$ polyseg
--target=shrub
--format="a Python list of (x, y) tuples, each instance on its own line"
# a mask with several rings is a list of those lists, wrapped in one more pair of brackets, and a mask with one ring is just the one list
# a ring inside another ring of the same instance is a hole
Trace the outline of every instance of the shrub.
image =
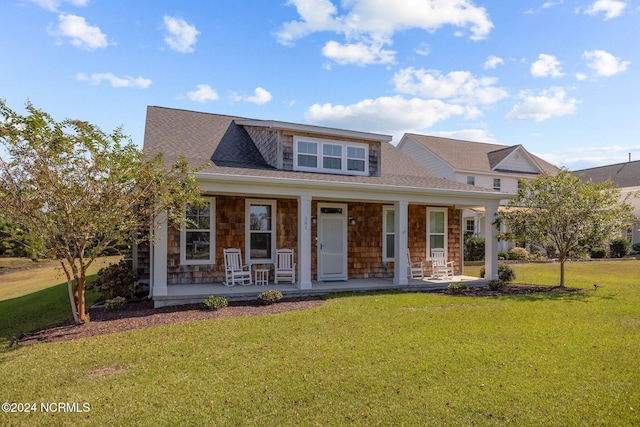
[(508, 252), (500, 251), (498, 253), (498, 260), (508, 260), (509, 256)]
[(625, 237), (620, 237), (613, 240), (610, 244), (610, 256), (613, 258), (621, 258), (627, 255), (630, 247), (630, 243)]
[(640, 252), (640, 243), (636, 243), (632, 245), (632, 248), (634, 252)]
[(596, 259), (604, 258), (607, 254), (607, 252), (605, 248), (597, 247), (595, 247), (591, 249), (591, 258)]
[(222, 296), (212, 295), (205, 299), (202, 303), (204, 307), (209, 310), (215, 311), (228, 306), (228, 302), (226, 298)]
[(112, 311), (120, 310), (124, 305), (126, 303), (126, 299), (124, 297), (120, 296), (116, 296), (116, 297), (110, 299), (106, 299), (105, 302), (105, 306), (107, 310)]
[(281, 291), (277, 290), (270, 290), (262, 292), (258, 295), (257, 300), (260, 305), (268, 305), (276, 303), (281, 300), (283, 296)]
[(464, 247), (464, 254), (465, 260), (472, 261), (479, 261), (484, 259), (485, 253), (485, 239), (477, 237), (470, 237), (465, 240)]
[(138, 278), (137, 272), (133, 270), (131, 261), (127, 261), (123, 259), (116, 264), (112, 264), (98, 271), (98, 278), (92, 283), (90, 287), (95, 288), (107, 299), (112, 299), (117, 296), (126, 297), (133, 297), (135, 282)]
[(535, 248), (531, 250), (529, 254), (529, 260), (534, 261), (536, 261), (544, 259), (546, 257), (541, 253), (542, 252), (538, 249)]
[[(513, 281), (516, 277), (515, 271), (507, 264), (503, 263), (498, 263), (498, 279), (504, 283), (508, 283)], [(483, 266), (480, 271), (480, 277), (485, 278), (485, 267)]]
[(508, 250), (509, 259), (512, 260), (524, 261), (528, 260), (529, 256), (528, 252), (525, 248), (517, 247), (513, 247)]
[(462, 293), (468, 288), (466, 284), (462, 282), (453, 282), (448, 285), (448, 289), (451, 293), (456, 294), (460, 294)]
[(505, 284), (503, 281), (494, 279), (489, 281), (488, 284), (489, 289), (493, 291), (498, 291), (504, 288)]

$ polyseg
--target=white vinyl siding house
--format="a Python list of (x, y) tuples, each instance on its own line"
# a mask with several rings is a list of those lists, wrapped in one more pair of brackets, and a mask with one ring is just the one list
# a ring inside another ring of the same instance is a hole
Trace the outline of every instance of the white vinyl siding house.
[[(513, 194), (517, 194), (519, 180), (533, 178), (541, 173), (556, 173), (558, 169), (542, 159), (531, 154), (522, 145), (508, 146), (467, 141), (416, 134), (405, 134), (398, 145), (401, 150), (426, 167), (435, 172), (442, 178), (497, 191)], [(481, 237), (486, 237), (487, 227), (482, 225), (485, 212), (481, 210), (465, 209), (463, 215), (463, 224), (472, 222), (479, 225), (475, 228), (475, 233)], [(499, 250), (505, 251), (514, 244), (502, 240), (499, 244)], [(501, 205), (506, 204), (507, 200), (502, 200)]]

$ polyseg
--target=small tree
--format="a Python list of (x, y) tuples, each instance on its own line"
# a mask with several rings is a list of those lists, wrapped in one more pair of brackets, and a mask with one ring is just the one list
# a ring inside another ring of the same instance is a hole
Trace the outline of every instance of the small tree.
[(565, 262), (572, 256), (586, 252), (590, 246), (594, 246), (603, 241), (607, 241), (618, 233), (631, 219), (632, 207), (620, 198), (620, 191), (612, 186), (611, 181), (604, 183), (582, 182), (581, 178), (563, 169), (556, 175), (543, 174), (532, 180), (523, 180), (518, 192), (518, 196), (509, 202), (509, 208), (498, 213), (498, 223), (505, 222), (509, 231), (499, 236), (509, 240), (522, 239), (557, 253), (560, 269), (560, 286), (564, 288), (565, 278)]
[(73, 315), (76, 322), (86, 322), (84, 293), (87, 269), (98, 256), (106, 251), (137, 241), (140, 230), (148, 230), (152, 220), (161, 212), (168, 212), (170, 220), (176, 220), (188, 203), (198, 203), (200, 199), (198, 187), (187, 163), (182, 159), (169, 168), (164, 167), (162, 156), (147, 157), (118, 129), (109, 135), (87, 122), (67, 119), (58, 123), (48, 114), (27, 103), (28, 115), (23, 116), (11, 110), (4, 101), (0, 101), (0, 202), (4, 219), (28, 233), (31, 248), (41, 255), (59, 260), (67, 280)]

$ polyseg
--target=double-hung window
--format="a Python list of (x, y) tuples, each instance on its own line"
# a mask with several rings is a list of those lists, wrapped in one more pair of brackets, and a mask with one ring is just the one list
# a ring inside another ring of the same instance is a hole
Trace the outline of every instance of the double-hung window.
[(493, 189), (499, 191), (501, 190), (501, 179), (499, 178), (494, 178), (493, 181)]
[(262, 200), (248, 199), (246, 202), (246, 220), (247, 228), (246, 237), (247, 259), (249, 263), (275, 263), (276, 229), (276, 200)]
[(347, 146), (347, 170), (351, 172), (364, 172), (367, 170), (365, 168), (366, 164), (365, 160), (366, 152), (365, 147)]
[(445, 250), (445, 254), (447, 251), (447, 210), (443, 208), (428, 208), (427, 213), (427, 226), (428, 234), (427, 238), (428, 246), (428, 254), (430, 255), (432, 249), (440, 248)]
[(322, 145), (323, 159), (322, 166), (324, 169), (342, 171), (342, 152), (343, 147), (341, 145), (325, 143)]
[(209, 197), (202, 206), (189, 206), (186, 211), (184, 224), (180, 233), (181, 257), (181, 264), (215, 264), (215, 199)]
[(383, 261), (387, 262), (395, 260), (395, 211), (393, 206), (383, 206)]
[(301, 171), (328, 173), (351, 175), (368, 175), (368, 164), (369, 148), (368, 144), (307, 137), (294, 137), (294, 170)]
[(473, 219), (467, 219), (466, 222), (466, 227), (465, 232), (470, 233), (475, 233), (475, 220)]

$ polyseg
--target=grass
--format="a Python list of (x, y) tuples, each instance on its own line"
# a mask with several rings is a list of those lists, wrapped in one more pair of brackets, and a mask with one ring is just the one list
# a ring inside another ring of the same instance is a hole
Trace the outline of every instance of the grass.
[[(0, 344), (23, 332), (26, 333), (56, 325), (72, 319), (72, 315), (65, 276), (57, 262), (49, 261), (38, 263), (32, 263), (29, 259), (29, 263), (35, 264), (35, 268), (28, 268), (0, 275)], [(108, 257), (98, 259), (89, 269), (89, 282), (95, 279), (97, 271), (111, 262), (115, 262), (121, 257)], [(98, 296), (95, 292), (86, 291), (87, 307), (94, 302)], [(20, 263), (11, 261), (15, 265)]]
[[(567, 277), (568, 285), (588, 288), (585, 292), (557, 293), (491, 298), (457, 297), (431, 294), (392, 292), (335, 297), (316, 309), (258, 317), (244, 317), (183, 323), (68, 342), (32, 345), (0, 350), (0, 400), (11, 402), (74, 402), (90, 404), (89, 413), (0, 413), (0, 425), (415, 425), (622, 426), (640, 425), (640, 370), (636, 369), (640, 348), (640, 261), (571, 264)], [(515, 265), (517, 275), (529, 282), (556, 277), (557, 270), (549, 264)], [(589, 289), (595, 281), (603, 287), (595, 291)]]

